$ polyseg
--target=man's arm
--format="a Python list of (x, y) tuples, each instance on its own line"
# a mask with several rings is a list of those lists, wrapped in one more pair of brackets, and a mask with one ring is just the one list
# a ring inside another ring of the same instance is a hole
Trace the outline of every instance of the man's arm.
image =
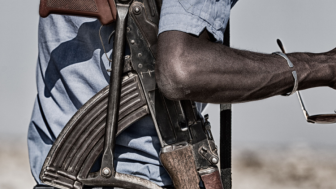
[[(159, 35), (158, 50), (158, 61), (156, 67), (156, 74), (158, 85), (161, 90), (168, 98), (176, 100), (185, 99), (189, 99), (201, 102), (222, 103), (234, 103), (250, 101), (262, 99), (277, 95), (284, 94), (292, 91), (294, 84), (294, 80), (291, 73), (293, 70), (288, 65), (285, 59), (278, 55), (257, 53), (229, 48), (221, 44), (212, 42), (209, 34), (205, 30), (199, 37), (177, 31), (164, 32)], [(321, 86), (329, 86), (335, 88), (336, 56), (336, 49), (325, 53), (316, 54), (310, 53), (291, 53), (286, 55), (291, 60), (298, 75), (298, 90)]]

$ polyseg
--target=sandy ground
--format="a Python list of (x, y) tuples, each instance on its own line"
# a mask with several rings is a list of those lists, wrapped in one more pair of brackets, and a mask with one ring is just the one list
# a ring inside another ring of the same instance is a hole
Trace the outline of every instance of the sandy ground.
[(27, 146), (25, 141), (13, 142), (6, 140), (0, 140), (0, 189), (32, 189), (35, 184), (35, 182), (30, 172), (28, 154)]
[(243, 149), (235, 150), (233, 157), (233, 188), (238, 189), (285, 189), (336, 189), (336, 181), (335, 177), (336, 173), (336, 155), (331, 148), (327, 149), (312, 149), (305, 145), (295, 145), (295, 146), (283, 148), (249, 149)]
[[(291, 147), (277, 148), (235, 148), (233, 151), (233, 188), (236, 189), (296, 189), (331, 189), (336, 188), (336, 154), (330, 150), (314, 150), (304, 145), (296, 145)], [(2, 141), (0, 147), (0, 189), (31, 189), (36, 184), (30, 174), (27, 151), (25, 142), (21, 142), (11, 143)]]

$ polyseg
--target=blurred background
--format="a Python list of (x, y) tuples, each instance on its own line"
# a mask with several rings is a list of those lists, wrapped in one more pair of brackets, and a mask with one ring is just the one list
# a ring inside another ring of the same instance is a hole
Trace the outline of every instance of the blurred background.
[[(306, 123), (296, 96), (287, 97), (275, 97), (260, 101), (233, 105), (233, 188), (237, 189), (252, 188), (285, 188), (289, 189), (300, 188), (336, 188), (336, 181), (333, 177), (336, 173), (336, 125), (315, 125)], [(35, 72), (37, 56), (37, 46), (38, 10), (39, 0), (28, 1), (3, 1), (0, 7), (0, 53), (0, 105), (0, 189), (12, 189), (31, 188), (36, 184), (30, 174), (26, 140), (27, 130), (36, 93)], [(279, 38), (283, 41), (287, 52), (323, 52), (328, 51), (336, 47), (335, 35), (336, 31), (336, 1), (330, 0), (319, 1), (307, 0), (240, 0), (233, 9), (231, 15), (231, 46), (236, 48), (266, 53), (270, 53), (279, 50), (275, 40)], [(310, 114), (333, 113), (336, 108), (336, 91), (328, 88), (317, 88), (302, 91), (302, 97)], [(215, 135), (218, 140), (219, 105), (209, 105), (203, 113), (209, 113)]]

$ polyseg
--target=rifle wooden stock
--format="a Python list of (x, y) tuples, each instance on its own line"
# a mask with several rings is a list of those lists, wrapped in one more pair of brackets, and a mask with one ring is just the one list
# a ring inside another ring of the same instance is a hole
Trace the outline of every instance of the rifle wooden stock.
[(92, 17), (98, 18), (103, 25), (109, 24), (115, 21), (117, 12), (114, 0), (40, 0), (40, 7), (39, 12), (41, 17), (47, 17), (50, 13), (69, 15)]
[(199, 171), (202, 180), (206, 189), (222, 189), (224, 188), (222, 184), (221, 179), (219, 172), (220, 171), (216, 168), (210, 168), (209, 171), (203, 171), (205, 172)]
[(188, 145), (186, 146), (169, 152), (165, 152), (161, 153), (160, 158), (161, 162), (167, 171), (171, 178), (173, 182), (176, 189), (199, 189), (199, 182), (200, 182), (198, 174), (196, 170), (196, 167), (192, 151), (192, 145)]

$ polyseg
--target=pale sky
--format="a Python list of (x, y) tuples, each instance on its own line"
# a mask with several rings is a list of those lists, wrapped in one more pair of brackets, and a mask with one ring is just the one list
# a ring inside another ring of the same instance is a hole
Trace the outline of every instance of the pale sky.
[[(231, 12), (231, 45), (236, 48), (268, 53), (279, 50), (276, 43), (277, 37), (282, 40), (288, 52), (300, 51), (321, 52), (330, 50), (336, 46), (335, 36), (336, 32), (336, 1), (332, 0), (317, 1), (307, 0), (240, 0)], [(36, 93), (35, 74), (37, 55), (37, 42), (38, 10), (39, 0), (3, 1), (0, 7), (0, 22), (1, 26), (0, 35), (0, 64), (0, 85), (1, 89), (0, 98), (0, 138), (17, 136), (25, 140), (27, 130)], [(312, 145), (319, 145), (328, 146), (336, 144), (336, 125), (313, 125), (305, 122), (297, 97), (294, 95), (290, 97), (275, 97), (265, 100), (241, 104), (234, 104), (233, 109), (233, 145), (245, 145), (258, 144), (262, 145), (275, 144), (282, 144), (305, 143)], [(302, 92), (309, 114), (322, 113), (333, 113), (336, 108), (336, 91), (326, 88), (309, 89)], [(212, 107), (210, 118), (216, 119), (216, 106)], [(212, 122), (214, 129), (218, 129), (215, 122)]]

